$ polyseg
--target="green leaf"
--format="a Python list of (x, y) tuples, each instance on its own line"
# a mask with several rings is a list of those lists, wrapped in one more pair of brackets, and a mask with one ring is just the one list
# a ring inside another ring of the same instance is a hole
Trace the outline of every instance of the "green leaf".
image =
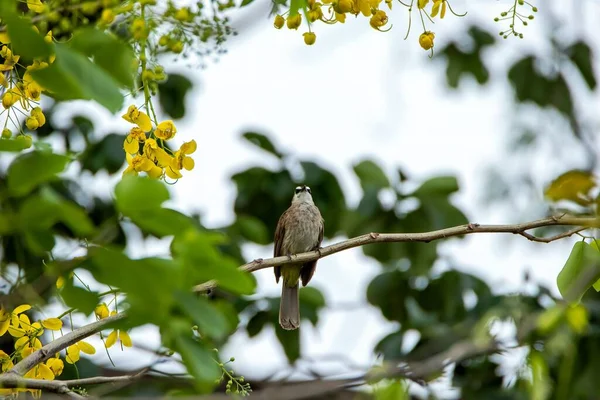
[(399, 381), (393, 381), (386, 386), (382, 388), (377, 388), (374, 392), (375, 395), (374, 400), (406, 400), (410, 398), (408, 394), (408, 389), (403, 382), (398, 380)]
[(73, 286), (72, 280), (68, 279), (65, 281), (65, 285), (61, 291), (61, 296), (68, 307), (76, 308), (83, 313), (87, 315), (92, 313), (99, 302), (98, 293), (89, 291), (79, 287)]
[(568, 200), (584, 206), (592, 203), (594, 201), (589, 197), (589, 193), (596, 185), (595, 177), (590, 172), (578, 170), (572, 170), (562, 174), (551, 182), (545, 190), (544, 194), (547, 199), (554, 202), (562, 200)]
[(276, 325), (275, 329), (276, 335), (283, 348), (285, 354), (289, 362), (292, 364), (300, 358), (300, 340), (299, 329), (293, 330), (285, 330)]
[(253, 0), (243, 0), (241, 4), (240, 3), (240, 8), (244, 7), (252, 3), (253, 2), (255, 1)]
[(30, 19), (19, 17), (14, 8), (15, 2), (11, 1), (2, 1), (0, 4), (0, 17), (6, 25), (8, 34), (11, 40), (11, 46), (13, 53), (19, 55), (25, 59), (32, 60), (35, 58), (48, 58), (52, 53), (52, 45), (45, 42), (43, 37), (33, 29), (33, 25)]
[(65, 44), (59, 43), (56, 47), (56, 60), (46, 68), (31, 71), (33, 78), (56, 98), (62, 100), (72, 100), (77, 99), (94, 100), (114, 113), (121, 109), (124, 98), (116, 81), (105, 71), (88, 59), (85, 55), (68, 48)]
[(184, 214), (174, 210), (165, 208), (158, 208), (150, 210), (143, 210), (139, 211), (135, 210), (128, 211), (127, 215), (131, 218), (131, 220), (143, 230), (160, 238), (166, 236), (175, 235), (193, 227), (194, 223), (192, 219)]
[(307, 7), (307, 0), (290, 0), (290, 5), (289, 16), (294, 16), (298, 14), (301, 9), (305, 11), (306, 11)]
[(268, 235), (268, 231), (263, 222), (259, 219), (252, 216), (242, 215), (237, 217), (236, 224), (240, 230), (241, 235), (245, 238), (255, 243), (259, 244), (266, 245), (272, 242), (272, 240)]
[[(598, 240), (594, 239), (590, 244), (591, 247), (597, 251), (599, 251), (600, 253), (600, 244)], [(598, 292), (600, 292), (600, 279), (593, 284), (593, 288)]]
[(181, 119), (185, 114), (186, 110), (185, 103), (186, 95), (193, 86), (191, 81), (183, 75), (177, 74), (168, 74), (167, 80), (158, 84), (158, 96), (159, 102), (164, 112), (174, 119)]
[(56, 178), (57, 174), (63, 171), (69, 161), (69, 157), (51, 153), (35, 151), (20, 155), (12, 162), (8, 169), (8, 177), (7, 179), (8, 189), (11, 194), (17, 196), (22, 196), (27, 194), (36, 187), (41, 184)]
[(183, 361), (187, 367), (190, 374), (199, 381), (212, 382), (219, 378), (221, 374), (221, 372), (210, 351), (199, 343), (185, 336), (181, 335), (175, 338), (176, 350), (181, 354)]
[(154, 211), (161, 206), (161, 204), (169, 199), (169, 192), (165, 185), (159, 181), (148, 177), (144, 177), (127, 175), (123, 177), (121, 181), (116, 185), (115, 189), (116, 203), (117, 209), (126, 215), (133, 214), (145, 210), (150, 211)]
[(374, 187), (378, 189), (390, 187), (390, 183), (386, 175), (383, 171), (374, 161), (370, 160), (364, 160), (353, 167), (355, 173), (360, 181), (361, 187), (365, 190), (369, 187)]
[(254, 132), (246, 132), (241, 136), (245, 139), (250, 143), (277, 157), (277, 158), (282, 159), (285, 155), (279, 151), (268, 137), (262, 134)]
[(221, 312), (212, 305), (206, 298), (194, 296), (191, 292), (175, 291), (173, 295), (178, 305), (193, 321), (198, 327), (201, 333), (217, 339), (224, 337), (228, 330), (228, 322)]
[(578, 69), (589, 88), (592, 90), (596, 89), (597, 84), (592, 61), (594, 58), (590, 46), (586, 43), (582, 41), (579, 41), (566, 49), (566, 53)]
[(579, 302), (584, 293), (596, 282), (600, 279), (600, 253), (587, 243), (579, 240), (574, 246), (563, 268), (557, 278), (557, 285), (559, 290), (566, 302)]
[(107, 171), (109, 174), (113, 174), (119, 170), (123, 165), (125, 161), (125, 153), (123, 150), (123, 145), (126, 135), (111, 133), (103, 138), (99, 142), (88, 145), (85, 151), (79, 159), (82, 164), (82, 168), (88, 170), (94, 174), (103, 169)]
[(259, 311), (251, 317), (247, 324), (246, 328), (248, 335), (250, 338), (254, 337), (260, 333), (266, 324), (270, 322), (271, 318), (270, 314), (265, 311)]
[(19, 152), (32, 146), (28, 140), (18, 139), (18, 137), (13, 139), (0, 139), (0, 152)]
[(321, 291), (313, 287), (304, 287), (299, 291), (300, 305), (300, 314), (303, 319), (308, 319), (315, 327), (318, 322), (318, 311), (324, 307), (325, 307), (325, 299)]
[(438, 176), (427, 180), (412, 194), (419, 198), (426, 198), (430, 196), (441, 196), (446, 197), (455, 192), (459, 191), (459, 186), (456, 177), (452, 176)]
[(33, 230), (29, 230), (23, 233), (26, 245), (33, 254), (41, 256), (45, 255), (53, 249), (55, 245), (55, 241), (54, 237), (52, 233), (48, 231)]
[(133, 88), (134, 84), (134, 75), (137, 65), (135, 55), (130, 47), (125, 43), (112, 34), (93, 28), (83, 28), (76, 31), (70, 43), (71, 48), (93, 58), (94, 63), (108, 73), (118, 82), (125, 87), (129, 88)]

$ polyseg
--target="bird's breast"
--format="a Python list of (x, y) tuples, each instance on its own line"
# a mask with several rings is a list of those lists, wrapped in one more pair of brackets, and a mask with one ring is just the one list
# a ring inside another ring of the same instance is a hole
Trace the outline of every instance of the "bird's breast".
[(320, 213), (316, 206), (306, 203), (302, 203), (293, 207), (288, 214), (285, 227), (285, 234), (282, 246), (283, 254), (294, 254), (313, 250), (319, 245), (319, 235), (322, 221)]

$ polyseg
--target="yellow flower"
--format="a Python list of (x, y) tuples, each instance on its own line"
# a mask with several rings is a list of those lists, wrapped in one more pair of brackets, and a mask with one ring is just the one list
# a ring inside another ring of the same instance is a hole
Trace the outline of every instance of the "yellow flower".
[(193, 153), (196, 151), (197, 147), (195, 140), (189, 142), (183, 143), (178, 151), (176, 151), (175, 155), (171, 164), (171, 167), (178, 170), (185, 169), (189, 171), (193, 169), (195, 165), (194, 160), (190, 157), (186, 156)]
[(44, 6), (41, 1), (42, 0), (27, 0), (27, 5), (29, 9), (37, 13), (42, 13), (44, 10)]
[(140, 18), (136, 18), (133, 22), (130, 27), (130, 30), (133, 35), (134, 39), (139, 40), (145, 38), (147, 35), (146, 25), (144, 20)]
[(120, 347), (124, 346), (127, 347), (132, 347), (132, 342), (130, 337), (127, 332), (115, 329), (111, 332), (107, 338), (106, 343), (106, 348), (109, 348), (113, 346), (117, 341), (117, 336), (122, 346)]
[(49, 44), (51, 44), (53, 41), (53, 37), (52, 30), (49, 30), (44, 37), (44, 41)]
[(421, 9), (426, 8), (424, 7), (428, 4), (429, 0), (418, 0), (418, 8)]
[(432, 8), (431, 17), (433, 18), (437, 15), (439, 11), (441, 5), (441, 9), (440, 18), (443, 19), (445, 15), (446, 11), (447, 3), (446, 5), (446, 0), (435, 0), (433, 5)]
[(128, 135), (124, 141), (124, 148), (126, 152), (133, 154), (138, 153), (139, 149), (139, 143), (142, 142), (142, 143), (146, 140), (146, 136), (142, 129), (138, 127), (133, 127), (130, 131)]
[(91, 355), (95, 354), (96, 350), (92, 345), (84, 341), (79, 342), (72, 345), (67, 348), (65, 360), (67, 361), (67, 363), (73, 364), (80, 359), (80, 352), (82, 352)]
[(39, 101), (42, 90), (42, 88), (31, 76), (27, 70), (23, 77), (23, 85), (25, 97), (35, 101)]
[(285, 20), (282, 16), (278, 14), (275, 18), (274, 21), (274, 27), (277, 29), (281, 29), (283, 26), (285, 22)]
[(151, 160), (144, 156), (138, 155), (132, 156), (127, 152), (126, 157), (128, 163), (128, 167), (124, 170), (123, 175), (131, 174), (132, 175), (138, 175), (139, 172), (146, 172), (150, 177), (155, 178), (159, 178), (162, 174), (162, 169), (155, 165)]
[(433, 32), (429, 31), (426, 31), (420, 35), (419, 38), (419, 43), (421, 47), (425, 50), (428, 50), (434, 47), (434, 40), (435, 36)]
[(53, 372), (54, 376), (58, 376), (62, 374), (64, 367), (64, 363), (61, 359), (57, 357), (53, 357), (53, 358), (48, 359), (46, 363), (47, 367)]
[(7, 331), (10, 324), (10, 320), (11, 314), (6, 311), (1, 305), (0, 308), (0, 336), (3, 336)]
[(370, 26), (377, 30), (381, 30), (380, 28), (386, 25), (388, 21), (388, 18), (386, 14), (383, 10), (377, 10), (372, 16), (370, 19)]
[(174, 137), (177, 131), (177, 130), (172, 120), (167, 120), (158, 124), (158, 125), (154, 133), (157, 138), (165, 140), (168, 140)]
[(345, 23), (346, 17), (346, 16), (347, 15), (336, 12), (335, 13), (335, 18), (338, 22), (343, 23)]
[(59, 330), (61, 329), (63, 325), (62, 321), (58, 318), (50, 318), (43, 320), (41, 323), (44, 328), (51, 330)]
[(352, 11), (354, 7), (354, 3), (353, 0), (340, 0), (338, 1), (333, 3), (333, 7), (335, 12), (340, 14), (344, 14)]
[(2, 104), (5, 109), (7, 109), (13, 106), (16, 102), (20, 100), (21, 96), (20, 92), (17, 88), (13, 87), (13, 88), (3, 94), (2, 99)]
[(144, 132), (149, 132), (152, 128), (151, 121), (148, 115), (143, 112), (139, 111), (135, 105), (131, 105), (128, 109), (126, 114), (123, 115), (122, 118), (131, 123), (133, 123), (140, 127)]
[[(59, 276), (56, 282), (56, 286), (59, 290), (60, 289), (65, 286), (66, 280), (63, 276)], [(70, 279), (74, 276), (74, 272), (72, 270), (67, 277)]]
[(115, 17), (113, 10), (109, 9), (105, 9), (102, 11), (101, 18), (101, 22), (106, 25), (108, 25), (112, 23), (114, 21)]
[(7, 354), (4, 351), (0, 350), (0, 370), (1, 372), (5, 372), (9, 370), (14, 367), (11, 357)]
[(164, 168), (170, 165), (172, 161), (172, 157), (162, 148), (158, 146), (157, 142), (153, 139), (147, 139), (144, 145), (143, 152), (145, 156), (160, 167)]
[(299, 26), (300, 26), (302, 21), (302, 17), (301, 14), (297, 14), (294, 16), (288, 16), (286, 22), (288, 29), (293, 29), (297, 30)]
[(31, 110), (31, 116), (36, 119), (39, 125), (39, 126), (43, 126), (45, 124), (46, 120), (46, 118), (41, 108), (40, 107), (36, 107)]
[(26, 125), (28, 129), (33, 130), (37, 129), (39, 127), (39, 123), (36, 118), (30, 116), (26, 118)]
[(2, 46), (0, 50), (0, 55), (4, 59), (4, 63), (0, 65), (0, 71), (7, 71), (12, 70), (15, 64), (19, 61), (20, 57), (21, 56), (15, 55), (14, 55), (10, 49), (6, 46)]
[(15, 343), (15, 350), (21, 353), (23, 357), (27, 356), (37, 350), (42, 348), (42, 343), (38, 338), (43, 334), (44, 330), (39, 322), (31, 323), (27, 315), (17, 313), (18, 307), (13, 313), (11, 323), (11, 325), (8, 330), (12, 337), (18, 338)]
[(109, 316), (109, 311), (107, 306), (106, 303), (102, 303), (97, 306), (96, 307), (94, 311), (97, 319), (98, 320), (106, 318)]
[(9, 44), (11, 41), (9, 36), (7, 32), (4, 32), (0, 33), (0, 43), (5, 44)]
[(307, 12), (307, 18), (310, 22), (314, 22), (320, 19), (323, 15), (322, 9), (321, 8), (322, 4), (317, 2), (313, 4), (310, 11)]
[(305, 44), (308, 45), (313, 45), (316, 41), (316, 34), (312, 32), (305, 32), (303, 35)]
[(193, 18), (190, 13), (190, 11), (188, 7), (182, 7), (176, 11), (175, 16), (174, 16), (176, 20), (183, 22), (188, 21), (190, 21), (190, 18), (194, 19)]

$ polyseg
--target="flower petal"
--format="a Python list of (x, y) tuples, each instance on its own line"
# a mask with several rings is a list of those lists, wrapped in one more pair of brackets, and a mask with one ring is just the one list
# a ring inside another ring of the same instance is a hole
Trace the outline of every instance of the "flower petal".
[(119, 331), (119, 338), (122, 344), (127, 347), (132, 347), (132, 342), (130, 337), (126, 331)]
[(139, 141), (131, 137), (131, 135), (128, 135), (124, 141), (124, 145), (123, 145), (125, 152), (130, 154), (137, 153), (139, 150)]
[(61, 320), (57, 318), (49, 318), (42, 321), (42, 325), (47, 329), (54, 330), (59, 330), (62, 328), (63, 324)]
[(44, 363), (40, 363), (39, 365), (38, 363), (38, 375), (41, 379), (46, 380), (54, 380), (55, 376), (51, 369), (45, 364)]
[(13, 310), (13, 314), (19, 314), (23, 312), (31, 309), (31, 305), (27, 304), (24, 304), (17, 307)]
[(81, 341), (77, 343), (78, 348), (83, 352), (91, 355), (96, 353), (96, 349), (90, 344), (84, 341)]
[(133, 121), (145, 132), (149, 132), (152, 128), (151, 120), (150, 119), (148, 115), (143, 112), (139, 112), (139, 116)]
[(111, 347), (116, 343), (117, 337), (117, 332), (116, 330), (112, 330), (114, 331), (110, 333), (106, 340), (106, 348), (110, 348)]
[(189, 142), (186, 142), (181, 145), (180, 150), (183, 153), (188, 155), (194, 153), (197, 149), (197, 145), (194, 139)]

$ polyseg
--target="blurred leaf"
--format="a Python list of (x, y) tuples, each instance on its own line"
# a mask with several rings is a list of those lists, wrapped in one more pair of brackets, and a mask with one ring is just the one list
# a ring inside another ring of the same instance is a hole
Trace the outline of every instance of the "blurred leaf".
[(157, 237), (161, 238), (165, 236), (175, 235), (185, 231), (193, 227), (194, 223), (192, 219), (186, 215), (174, 210), (165, 208), (157, 208), (152, 210), (130, 211), (127, 214), (136, 225), (145, 232), (151, 233)]
[(546, 189), (544, 193), (546, 198), (552, 201), (569, 200), (581, 205), (588, 205), (593, 201), (588, 198), (590, 190), (596, 186), (595, 178), (591, 173), (584, 171), (576, 170), (572, 170), (562, 174), (551, 182)]
[(199, 343), (185, 336), (181, 335), (176, 338), (176, 344), (178, 352), (180, 353), (187, 368), (194, 378), (200, 381), (213, 382), (220, 377), (221, 373), (220, 369), (215, 361), (211, 352)]
[(30, 147), (31, 143), (26, 140), (22, 139), (18, 136), (16, 138), (6, 139), (0, 139), (0, 152), (19, 152)]
[(459, 191), (459, 186), (456, 177), (452, 176), (438, 176), (429, 179), (421, 184), (421, 186), (411, 194), (421, 199), (425, 199), (429, 196), (442, 196), (446, 197), (455, 192)]
[(407, 313), (405, 306), (405, 297), (410, 291), (407, 276), (403, 273), (399, 271), (386, 272), (375, 277), (369, 284), (367, 290), (367, 299), (369, 303), (380, 308), (382, 313), (385, 318), (403, 323), (406, 321)]
[(404, 336), (403, 332), (397, 331), (386, 336), (382, 339), (378, 343), (375, 348), (375, 352), (383, 354), (384, 358), (387, 360), (400, 360), (404, 355), (402, 348)]
[(266, 324), (270, 322), (271, 318), (269, 313), (265, 311), (259, 311), (251, 317), (247, 324), (246, 329), (249, 337), (254, 337), (260, 333)]
[(183, 117), (186, 111), (185, 104), (186, 95), (193, 86), (191, 81), (183, 75), (171, 73), (167, 75), (167, 80), (164, 82), (160, 82), (158, 86), (158, 96), (159, 102), (164, 112), (174, 119), (179, 119)]
[(548, 78), (537, 72), (534, 66), (536, 59), (532, 56), (528, 56), (515, 63), (510, 69), (508, 73), (508, 77), (515, 90), (516, 95), (518, 102), (524, 102), (531, 101), (542, 107), (551, 106), (572, 120), (574, 117), (573, 102), (570, 90), (562, 74)]
[(233, 293), (242, 294), (251, 294), (254, 290), (256, 286), (256, 282), (254, 278), (250, 273), (239, 270), (236, 262), (232, 259), (219, 253), (216, 246), (222, 242), (222, 237), (213, 233), (201, 232), (193, 230), (189, 230), (175, 237), (172, 243), (172, 251), (175, 256), (184, 260), (189, 266), (194, 275), (191, 284), (200, 283), (213, 279), (217, 281), (221, 289), (228, 290)]
[(408, 392), (408, 389), (402, 381), (398, 380), (397, 381), (393, 381), (384, 387), (382, 388), (377, 388), (374, 392), (375, 395), (374, 400), (406, 400), (410, 399)]
[(169, 193), (167, 188), (162, 182), (146, 177), (135, 176), (127, 175), (122, 178), (115, 188), (116, 203), (117, 209), (126, 215), (130, 213), (134, 214), (142, 210), (154, 211), (161, 206), (161, 204), (169, 199)]
[(280, 159), (284, 158), (284, 154), (277, 150), (275, 146), (271, 140), (265, 135), (254, 132), (246, 132), (241, 136), (249, 142), (258, 147), (275, 156)]
[(254, 2), (254, 0), (243, 0), (240, 5), (240, 9), (242, 7), (244, 7)]
[(9, 192), (16, 196), (22, 196), (27, 194), (36, 187), (42, 183), (55, 179), (57, 174), (63, 171), (69, 161), (67, 156), (37, 151), (33, 151), (19, 156), (9, 165), (7, 181)]
[(179, 306), (192, 320), (198, 327), (201, 333), (210, 337), (220, 339), (227, 333), (228, 327), (228, 323), (223, 314), (204, 298), (195, 296), (190, 292), (176, 290), (173, 294), (176, 301)]
[(307, 5), (307, 0), (290, 0), (290, 5), (289, 16), (294, 16), (298, 14), (301, 9), (306, 11)]
[(85, 55), (68, 48), (65, 44), (60, 43), (56, 44), (56, 60), (46, 68), (35, 70), (31, 72), (32, 77), (54, 97), (60, 100), (71, 100), (75, 99), (94, 100), (114, 113), (121, 109), (124, 98), (115, 80), (105, 71), (93, 63)]
[(357, 164), (353, 168), (355, 173), (360, 181), (361, 187), (365, 190), (370, 186), (377, 188), (378, 189), (390, 187), (390, 183), (386, 175), (383, 171), (374, 161), (370, 160), (364, 160)]
[(0, 17), (7, 27), (7, 31), (11, 41), (10, 47), (14, 53), (19, 55), (24, 59), (32, 60), (35, 58), (40, 58), (44, 59), (50, 56), (52, 52), (52, 46), (44, 41), (43, 37), (33, 29), (32, 23), (30, 19), (22, 18), (18, 16), (14, 8), (15, 2), (9, 1), (2, 1), (0, 4)]
[(594, 58), (590, 46), (586, 43), (582, 41), (579, 41), (567, 48), (565, 52), (578, 69), (589, 88), (593, 91), (596, 87), (597, 83), (592, 62)]
[(299, 329), (293, 330), (285, 330), (277, 325), (275, 328), (275, 332), (277, 337), (283, 348), (285, 354), (290, 364), (294, 364), (296, 360), (300, 359), (300, 340)]
[(239, 215), (236, 220), (235, 224), (239, 227), (240, 233), (243, 237), (252, 242), (263, 245), (266, 245), (272, 242), (272, 238), (268, 237), (268, 231), (263, 222), (259, 219), (252, 216), (243, 215)]
[(90, 315), (98, 304), (99, 300), (98, 293), (89, 291), (79, 287), (73, 286), (72, 280), (66, 278), (65, 285), (61, 291), (61, 296), (67, 306), (76, 308), (86, 315)]
[(315, 327), (318, 322), (318, 311), (325, 307), (325, 299), (321, 291), (313, 287), (304, 287), (299, 290), (300, 306), (300, 312), (301, 318), (308, 319)]
[(118, 82), (123, 86), (127, 88), (133, 88), (134, 82), (134, 75), (137, 65), (135, 55), (131, 48), (127, 44), (110, 33), (93, 28), (86, 27), (77, 30), (70, 41), (70, 47), (88, 56), (93, 58), (94, 63), (108, 73)]
[(469, 35), (473, 41), (473, 45), (470, 51), (463, 50), (465, 44), (453, 42), (441, 49), (441, 54), (446, 58), (447, 62), (446, 73), (447, 83), (450, 88), (456, 89), (458, 86), (463, 75), (472, 75), (480, 85), (486, 84), (489, 79), (489, 72), (482, 60), (482, 51), (485, 47), (494, 43), (494, 38), (487, 32), (475, 27), (471, 27), (468, 32)]
[(22, 233), (24, 237), (26, 245), (32, 253), (38, 256), (44, 256), (53, 249), (55, 245), (55, 241), (54, 237), (52, 233), (48, 231), (34, 230), (29, 230)]
[(570, 254), (563, 268), (557, 278), (557, 285), (559, 290), (566, 302), (579, 302), (584, 293), (600, 278), (600, 253), (585, 242), (579, 241), (574, 245)]
[(88, 145), (84, 153), (80, 156), (80, 160), (83, 169), (88, 170), (94, 174), (103, 169), (104, 169), (110, 174), (116, 173), (123, 165), (125, 161), (125, 153), (123, 150), (123, 143), (125, 139), (126, 135), (111, 133), (98, 142)]

